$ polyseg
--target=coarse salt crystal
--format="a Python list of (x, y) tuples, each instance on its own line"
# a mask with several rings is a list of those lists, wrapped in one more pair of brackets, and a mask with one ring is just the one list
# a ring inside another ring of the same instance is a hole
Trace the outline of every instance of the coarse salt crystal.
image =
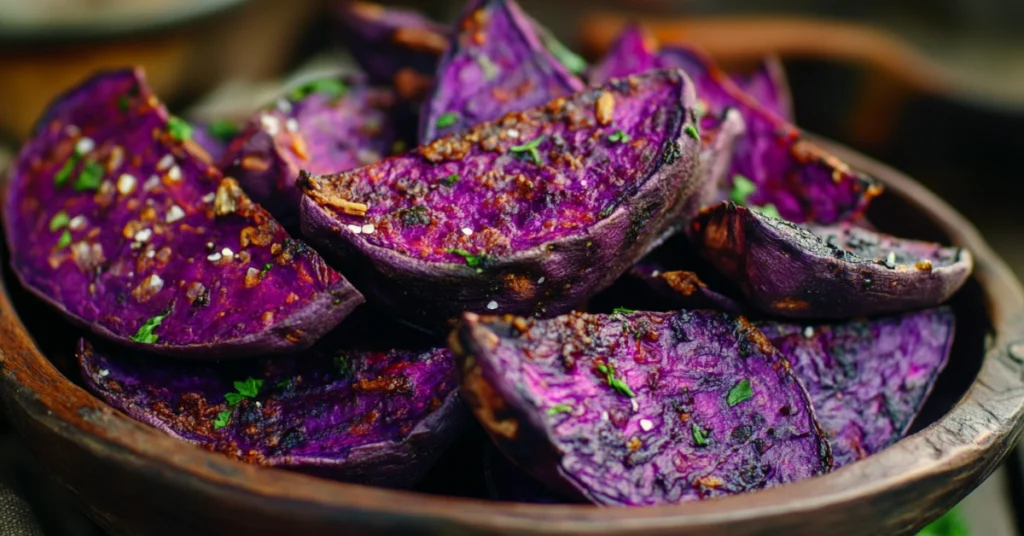
[(495, 310), (498, 308), (498, 304), (496, 301), (492, 300), (486, 305), (487, 309), (491, 310)]

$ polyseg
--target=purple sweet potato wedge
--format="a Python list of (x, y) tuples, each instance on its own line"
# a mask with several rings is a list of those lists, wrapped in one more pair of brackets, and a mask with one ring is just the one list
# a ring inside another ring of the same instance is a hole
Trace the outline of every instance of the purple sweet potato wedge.
[(791, 91), (782, 65), (777, 56), (769, 56), (761, 62), (756, 70), (746, 76), (734, 77), (739, 87), (763, 107), (785, 121), (794, 122)]
[(346, 173), (328, 176), (309, 176), (302, 180), (302, 233), (329, 258), (357, 269), (346, 271), (375, 304), (416, 323), (436, 324), (466, 311), (553, 315), (568, 311), (608, 285), (644, 254), (667, 226), (681, 219), (680, 213), (697, 187), (698, 144), (691, 107), (695, 97), (682, 71), (657, 71), (626, 79), (478, 126), (467, 132), (442, 138), (415, 151)]
[(545, 104), (556, 98), (568, 96), (584, 89), (583, 83), (558, 60), (543, 44), (532, 23), (513, 0), (472, 0), (465, 9), (452, 39), (453, 43), (439, 64), (432, 92), (423, 105), (420, 127), (420, 142), (426, 143), (448, 134), (460, 132), (481, 123), (499, 118), (510, 112), (516, 112)]
[(743, 317), (707, 311), (600, 315), (575, 313), (549, 320), (478, 316), (468, 312), (449, 340), (461, 375), (463, 398), (503, 453), (534, 476), (562, 494), (606, 505), (641, 505), (672, 504), (751, 491), (811, 477), (831, 469), (830, 448), (817, 423), (807, 393), (790, 370), (785, 358)]
[(649, 286), (658, 296), (671, 302), (678, 308), (695, 309), (710, 309), (738, 314), (746, 312), (746, 308), (739, 302), (728, 296), (709, 287), (699, 276), (696, 272), (685, 270), (662, 270), (655, 266), (641, 263), (633, 267), (630, 271), (630, 275), (639, 279)]
[(398, 74), (405, 70), (429, 76), (433, 75), (439, 58), (448, 47), (448, 28), (431, 20), (418, 11), (384, 6), (370, 2), (352, 1), (342, 1), (337, 4), (336, 16), (342, 27), (338, 34), (363, 71), (368, 74), (371, 84), (391, 84)]
[(727, 278), (738, 286), (754, 308), (784, 317), (837, 319), (930, 307), (943, 303), (957, 291), (971, 273), (972, 257), (967, 250), (889, 236), (850, 225), (801, 227), (731, 203), (725, 203), (706, 210), (694, 221), (693, 231), (703, 256)]
[(904, 436), (922, 407), (938, 376), (946, 364), (954, 336), (955, 318), (949, 308), (941, 307), (902, 315), (830, 325), (804, 325), (763, 322), (758, 327), (790, 362), (796, 375), (808, 390), (815, 410), (831, 444), (836, 469), (880, 451)]
[(15, 161), (8, 186), (4, 217), (13, 270), (25, 286), (74, 320), (103, 336), (136, 348), (183, 357), (226, 357), (270, 354), (305, 348), (337, 324), (364, 298), (340, 275), (328, 267), (310, 247), (289, 237), (270, 215), (247, 198), (233, 179), (222, 177), (187, 136), (187, 125), (172, 117), (147, 87), (141, 70), (124, 70), (100, 74), (60, 97), (47, 112)]
[(635, 24), (629, 24), (622, 31), (616, 40), (598, 63), (592, 66), (587, 74), (587, 80), (590, 85), (602, 85), (613, 79), (641, 73), (658, 67), (656, 54), (658, 46), (656, 40), (645, 27)]
[(127, 352), (110, 354), (82, 340), (78, 356), (86, 386), (112, 406), (175, 437), (244, 462), (301, 471), (354, 482), (393, 487), (413, 486), (463, 427), (467, 418), (456, 389), (458, 384), (451, 356), (447, 349), (367, 351), (314, 348), (307, 353), (269, 359), (247, 360), (225, 364), (162, 362)]
[(786, 219), (798, 223), (829, 224), (853, 219), (863, 212), (870, 200), (882, 191), (880, 184), (857, 172), (810, 140), (798, 129), (761, 105), (743, 91), (705, 56), (697, 51), (678, 47), (664, 47), (658, 52), (661, 66), (683, 69), (694, 81), (702, 108), (715, 115), (734, 107), (744, 118), (746, 133), (736, 142), (731, 166), (717, 198), (723, 200), (737, 196), (737, 176), (754, 186), (742, 197), (747, 206), (769, 207)]
[(344, 171), (375, 163), (388, 155), (399, 138), (393, 118), (396, 102), (394, 93), (387, 89), (370, 87), (348, 78), (326, 78), (315, 80), (294, 90), (273, 109), (262, 111), (253, 119), (242, 134), (233, 141), (222, 163), (225, 175), (234, 177), (252, 199), (266, 208), (285, 225), (297, 224), (301, 194), (295, 186), (300, 170), (320, 174)]

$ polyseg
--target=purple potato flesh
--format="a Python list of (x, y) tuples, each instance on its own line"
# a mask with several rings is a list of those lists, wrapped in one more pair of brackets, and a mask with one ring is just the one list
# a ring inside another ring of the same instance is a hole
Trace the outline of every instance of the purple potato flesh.
[(748, 75), (740, 77), (734, 77), (738, 86), (765, 109), (775, 114), (784, 121), (794, 122), (791, 93), (784, 69), (778, 58), (773, 55), (764, 59), (759, 65), (757, 69)]
[(459, 132), (487, 121), (495, 120), (511, 112), (517, 112), (547, 103), (558, 97), (565, 97), (584, 89), (583, 83), (558, 60), (543, 44), (531, 21), (513, 0), (472, 0), (466, 8), (457, 26), (452, 45), (440, 62), (433, 89), (421, 112), (420, 141), (426, 143), (448, 134)]
[(110, 405), (141, 421), (180, 439), (248, 463), (297, 470), (348, 481), (393, 487), (410, 487), (417, 482), (464, 426), (466, 416), (456, 390), (458, 384), (450, 353), (446, 349), (373, 351), (325, 351), (317, 347), (307, 353), (275, 358), (232, 362), (233, 367), (203, 363), (161, 362), (129, 353), (107, 354), (83, 340), (77, 356), (88, 387)]
[(8, 186), (4, 218), (12, 266), (24, 285), (75, 321), (108, 338), (139, 349), (183, 357), (228, 357), (271, 354), (305, 348), (340, 322), (364, 298), (307, 245), (291, 238), (268, 213), (248, 199), (233, 179), (224, 178), (187, 136), (188, 127), (169, 114), (148, 88), (140, 69), (102, 73), (60, 97), (51, 107), (15, 162)]
[(433, 75), (439, 58), (448, 47), (448, 29), (426, 17), (418, 11), (384, 6), (370, 2), (352, 1), (338, 2), (337, 17), (343, 29), (338, 34), (371, 82), (375, 84), (391, 84), (401, 72), (406, 70), (424, 75)]
[(570, 310), (612, 282), (645, 253), (666, 227), (682, 219), (680, 213), (700, 185), (697, 171), (699, 143), (694, 133), (691, 87), (682, 71), (660, 71), (625, 79), (491, 122), (458, 135), (445, 137), (409, 153), (343, 174), (307, 177), (301, 182), (303, 235), (338, 263), (356, 263), (362, 268), (347, 272), (374, 303), (402, 317), (435, 323), (467, 311), (552, 315)]
[(895, 316), (831, 325), (803, 325), (766, 322), (759, 324), (761, 331), (791, 363), (795, 373), (808, 390), (815, 410), (831, 444), (836, 469), (882, 450), (904, 436), (922, 407), (938, 376), (946, 364), (954, 336), (955, 317), (948, 308), (943, 307)]
[(240, 133), (241, 128), (229, 121), (216, 121), (207, 123), (198, 122), (193, 124), (192, 140), (208, 154), (210, 162), (220, 163), (231, 140)]
[(785, 219), (798, 223), (829, 224), (853, 219), (864, 211), (871, 199), (882, 192), (880, 185), (857, 172), (810, 140), (797, 128), (766, 109), (745, 93), (704, 55), (696, 51), (679, 47), (663, 47), (659, 53), (660, 66), (683, 69), (694, 81), (702, 108), (716, 116), (734, 107), (743, 117), (746, 132), (735, 144), (731, 166), (721, 187), (718, 200), (728, 200), (737, 187), (737, 176), (752, 182), (756, 189), (743, 199), (743, 204), (760, 207), (771, 206)]
[(641, 263), (630, 269), (630, 274), (644, 282), (660, 297), (666, 299), (677, 307), (689, 309), (710, 309), (738, 314), (744, 313), (746, 308), (739, 302), (730, 297), (711, 288), (700, 278), (696, 272), (684, 270), (673, 270), (665, 271), (654, 266)]
[(396, 105), (394, 92), (381, 88), (372, 88), (350, 79), (329, 78), (314, 81), (295, 90), (290, 97), (280, 100), (274, 109), (260, 112), (232, 143), (222, 165), (225, 175), (236, 178), (247, 194), (287, 225), (297, 224), (301, 195), (295, 185), (301, 169), (314, 174), (340, 172), (375, 163), (390, 153), (398, 140), (392, 114)]
[(461, 375), (463, 398), (503, 453), (536, 478), (563, 494), (604, 505), (645, 505), (668, 504), (730, 495), (770, 487), (822, 474), (831, 468), (831, 452), (814, 416), (807, 393), (790, 370), (789, 365), (756, 328), (740, 316), (704, 311), (599, 315), (575, 313), (549, 320), (467, 315), (449, 340)]
[(848, 224), (801, 227), (728, 202), (705, 210), (694, 222), (692, 233), (704, 258), (741, 289), (752, 307), (776, 315), (793, 318), (847, 318), (930, 307), (943, 303), (959, 289), (972, 271), (972, 257), (967, 250), (889, 236)]
[(601, 85), (613, 79), (641, 73), (657, 68), (657, 42), (645, 27), (634, 24), (628, 24), (623, 30), (599, 63), (593, 65), (587, 75), (588, 82), (592, 85)]

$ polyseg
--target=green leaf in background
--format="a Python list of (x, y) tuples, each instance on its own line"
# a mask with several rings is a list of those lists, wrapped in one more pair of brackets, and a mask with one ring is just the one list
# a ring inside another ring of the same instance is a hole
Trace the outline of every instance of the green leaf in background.
[(925, 527), (919, 532), (917, 536), (970, 536), (970, 532), (967, 524), (960, 512), (958, 508), (954, 508), (938, 519)]

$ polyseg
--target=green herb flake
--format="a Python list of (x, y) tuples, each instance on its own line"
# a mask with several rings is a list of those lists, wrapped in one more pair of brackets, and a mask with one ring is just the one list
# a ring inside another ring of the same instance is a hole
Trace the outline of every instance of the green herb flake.
[(709, 445), (708, 435), (706, 431), (702, 430), (700, 426), (696, 424), (696, 422), (691, 421), (692, 436), (696, 445), (701, 447)]
[(213, 429), (217, 430), (221, 429), (225, 427), (229, 424), (232, 411), (230, 410), (226, 410), (217, 414), (213, 424)]
[(49, 231), (54, 232), (69, 225), (70, 219), (67, 213), (62, 210), (55, 214), (51, 219), (49, 223)]
[(572, 413), (573, 409), (570, 405), (564, 404), (556, 404), (548, 409), (547, 412), (548, 415), (555, 415), (563, 413)]
[(599, 364), (597, 366), (598, 371), (605, 375), (607, 384), (620, 394), (629, 398), (635, 398), (635, 394), (630, 388), (626, 382), (615, 376), (616, 372), (614, 365), (610, 364)]
[(701, 141), (700, 135), (696, 127), (692, 124), (687, 124), (684, 128), (684, 132), (688, 135), (694, 139), (699, 142)]
[(524, 144), (510, 147), (510, 151), (513, 153), (528, 153), (535, 163), (540, 164), (542, 163), (537, 147), (548, 137), (546, 136), (541, 136)]
[(274, 266), (270, 263), (266, 263), (262, 268), (260, 271), (259, 277), (261, 281), (272, 268)]
[(344, 353), (340, 353), (333, 357), (332, 361), (335, 368), (343, 378), (347, 378), (351, 376), (353, 372), (353, 365), (349, 356)]
[(117, 105), (118, 109), (122, 112), (128, 112), (130, 105), (129, 100), (127, 96), (121, 95), (117, 100)]
[(461, 115), (457, 112), (453, 111), (451, 112), (447, 112), (439, 116), (436, 121), (436, 128), (447, 128), (453, 126), (458, 120)]
[(601, 210), (599, 214), (599, 218), (604, 218), (610, 215), (614, 210), (614, 205), (610, 205)]
[(249, 377), (243, 381), (235, 381), (233, 384), (237, 392), (242, 396), (251, 398), (256, 397), (265, 380)]
[(616, 143), (626, 143), (631, 141), (631, 136), (623, 131), (618, 129), (615, 133), (609, 135), (607, 139), (611, 142)]
[(193, 131), (193, 127), (186, 121), (176, 116), (171, 116), (168, 121), (168, 132), (173, 139), (180, 141), (185, 141), (191, 139)]
[(57, 186), (62, 186), (67, 182), (74, 170), (80, 160), (80, 156), (75, 152), (54, 176), (54, 184)]
[(227, 120), (218, 120), (209, 124), (207, 128), (210, 135), (216, 139), (226, 142), (231, 140), (240, 133), (241, 130), (239, 126), (232, 122)]
[(765, 216), (777, 219), (783, 219), (779, 212), (774, 204), (769, 203), (761, 206), (753, 206), (749, 208), (756, 211), (760, 213)]
[(98, 190), (102, 182), (105, 170), (102, 165), (94, 161), (88, 161), (73, 185), (76, 192), (81, 192), (89, 190)]
[(443, 181), (446, 186), (452, 186), (461, 179), (460, 175), (457, 173), (453, 173), (446, 177)]
[(733, 178), (733, 184), (729, 196), (731, 201), (739, 205), (745, 205), (749, 199), (757, 190), (757, 186), (745, 176), (736, 174)]
[(499, 73), (499, 68), (486, 54), (478, 53), (473, 57), (483, 73), (486, 80), (489, 81), (493, 81)]
[(472, 254), (463, 249), (448, 249), (447, 253), (455, 254), (464, 258), (466, 264), (470, 267), (476, 268), (481, 266), (486, 260), (487, 256), (483, 254)]
[(291, 386), (291, 379), (285, 379), (277, 382), (275, 385), (276, 388), (286, 390), (290, 388)]
[(311, 94), (322, 94), (334, 98), (339, 98), (347, 92), (348, 88), (342, 81), (335, 78), (325, 78), (312, 81), (297, 87), (292, 90), (289, 95), (289, 99), (293, 101), (299, 101)]
[(73, 239), (71, 234), (69, 230), (65, 229), (60, 236), (56, 245), (56, 249), (62, 249), (70, 245)]
[(731, 388), (727, 395), (727, 402), (729, 407), (733, 407), (740, 403), (750, 399), (753, 395), (750, 380), (744, 379)]
[(158, 339), (158, 335), (152, 332), (162, 324), (163, 320), (165, 319), (170, 315), (171, 311), (167, 311), (166, 313), (155, 316), (145, 321), (145, 322), (131, 338), (133, 341), (148, 344), (156, 343)]
[(635, 312), (635, 310), (627, 308), (621, 307), (615, 307), (612, 312), (612, 314), (630, 314)]
[(585, 60), (567, 47), (552, 35), (545, 32), (541, 37), (545, 46), (552, 55), (567, 69), (571, 72), (578, 75), (584, 73), (588, 66)]

